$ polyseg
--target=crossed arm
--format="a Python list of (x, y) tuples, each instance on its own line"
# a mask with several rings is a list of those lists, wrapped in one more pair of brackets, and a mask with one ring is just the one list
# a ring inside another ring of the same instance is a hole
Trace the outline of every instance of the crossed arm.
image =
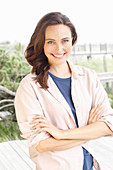
[(101, 116), (103, 112), (103, 108), (100, 106), (96, 106), (98, 107), (94, 107), (90, 112), (88, 123), (89, 124), (83, 127), (65, 130), (61, 130), (57, 128), (43, 116), (37, 116), (33, 118), (35, 119), (31, 122), (32, 126), (34, 123), (38, 123), (31, 128), (34, 129), (39, 128), (36, 133), (38, 134), (43, 131), (49, 132), (48, 133), (52, 136), (44, 140), (40, 141), (36, 148), (38, 152), (55, 151), (68, 149), (82, 144), (90, 140), (98, 138), (104, 136), (113, 134), (113, 133), (107, 125), (106, 123), (97, 121)]

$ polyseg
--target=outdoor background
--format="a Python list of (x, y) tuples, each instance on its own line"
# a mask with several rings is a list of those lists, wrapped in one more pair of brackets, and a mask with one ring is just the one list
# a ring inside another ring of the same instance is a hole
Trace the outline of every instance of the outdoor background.
[[(49, 12), (56, 11), (62, 12), (68, 16), (75, 26), (78, 34), (78, 40), (76, 44), (73, 48), (71, 53), (70, 60), (75, 64), (84, 66), (94, 70), (98, 73), (102, 73), (113, 72), (113, 29), (112, 18), (113, 14), (112, 5), (112, 0), (71, 0), (67, 1), (63, 0), (59, 0), (55, 1), (51, 0), (40, 0), (42, 1), (34, 0), (19, 0), (21, 1), (13, 0), (5, 0), (1, 1), (0, 18), (0, 142), (11, 140), (20, 139), (20, 132), (16, 121), (14, 105), (14, 100), (15, 94), (20, 82), (24, 76), (30, 72), (31, 68), (27, 63), (24, 57), (24, 51), (37, 24), (37, 23), (42, 16)], [(103, 75), (103, 77), (99, 77), (101, 80), (106, 91), (107, 91), (112, 108), (113, 106), (113, 73), (111, 73), (106, 82), (106, 74)]]

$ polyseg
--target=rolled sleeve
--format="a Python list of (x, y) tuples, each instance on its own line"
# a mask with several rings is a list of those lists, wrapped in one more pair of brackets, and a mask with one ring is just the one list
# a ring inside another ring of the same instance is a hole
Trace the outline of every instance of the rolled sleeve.
[(49, 134), (45, 132), (41, 132), (41, 133), (37, 135), (35, 132), (37, 129), (35, 130), (31, 130), (31, 125), (29, 124), (33, 119), (34, 116), (39, 115), (44, 115), (43, 111), (38, 99), (32, 86), (33, 85), (28, 82), (24, 81), (24, 82), (22, 81), (17, 91), (14, 104), (15, 106), (16, 116), (19, 127), (21, 132), (21, 136), (26, 139), (27, 139), (29, 147), (30, 146), (37, 146), (40, 141), (45, 139), (49, 137)]
[(39, 143), (40, 141), (45, 139), (51, 136), (47, 133), (45, 132), (41, 132), (41, 133), (37, 135), (35, 132), (39, 129), (32, 130), (29, 128), (33, 127), (29, 124), (31, 122), (19, 122), (19, 126), (22, 133), (19, 135), (22, 137), (26, 139), (27, 139), (29, 147), (30, 146), (31, 147), (32, 146), (36, 147)]
[(100, 121), (104, 121), (113, 132), (113, 108), (112, 110), (110, 107), (106, 109), (105, 107), (106, 110), (104, 112), (102, 116), (99, 120)]
[(104, 110), (102, 117), (97, 121), (104, 121), (109, 127), (113, 132), (113, 109), (111, 108), (107, 93), (106, 92), (103, 86), (100, 81), (95, 72), (93, 73), (95, 74), (93, 78), (95, 77), (96, 79), (96, 85), (94, 82), (93, 87), (93, 93), (94, 97), (93, 104), (94, 106), (100, 104), (103, 106)]

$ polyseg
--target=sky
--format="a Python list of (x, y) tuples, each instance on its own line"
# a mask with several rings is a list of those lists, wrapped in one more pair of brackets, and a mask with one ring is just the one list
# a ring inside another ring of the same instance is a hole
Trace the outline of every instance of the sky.
[(113, 44), (113, 11), (112, 6), (113, 8), (113, 1), (111, 0), (1, 0), (0, 5), (1, 6), (0, 13), (0, 42), (8, 41), (13, 42), (17, 41), (18, 42), (24, 43), (28, 43), (32, 34), (33, 34), (35, 28), (38, 22), (42, 16), (49, 12), (55, 11), (61, 12), (69, 17), (72, 22), (75, 26), (78, 35), (78, 39), (77, 43), (79, 44), (88, 43), (111, 43)]

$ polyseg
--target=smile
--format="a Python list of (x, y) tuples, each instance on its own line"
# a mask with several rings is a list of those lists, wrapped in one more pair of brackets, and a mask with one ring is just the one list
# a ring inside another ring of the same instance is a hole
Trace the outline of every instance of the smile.
[(65, 53), (58, 55), (51, 54), (52, 56), (59, 59), (64, 57)]

